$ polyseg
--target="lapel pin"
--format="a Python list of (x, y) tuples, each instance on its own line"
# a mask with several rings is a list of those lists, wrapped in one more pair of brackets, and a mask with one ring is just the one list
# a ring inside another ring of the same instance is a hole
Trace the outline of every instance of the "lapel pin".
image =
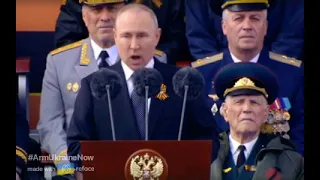
[(164, 100), (168, 98), (169, 97), (166, 92), (166, 85), (162, 84), (160, 88), (160, 92), (157, 94), (156, 98), (158, 98), (160, 100)]

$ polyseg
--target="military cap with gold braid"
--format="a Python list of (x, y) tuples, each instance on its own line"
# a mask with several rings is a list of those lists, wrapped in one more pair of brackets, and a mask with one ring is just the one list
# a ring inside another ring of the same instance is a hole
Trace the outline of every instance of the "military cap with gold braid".
[(269, 6), (268, 0), (225, 0), (225, 2), (222, 6), (222, 9), (227, 9), (231, 11), (257, 11), (267, 9)]
[(273, 72), (266, 67), (260, 64), (256, 63), (244, 62), (239, 63), (234, 63), (227, 65), (217, 72), (216, 76), (214, 77), (214, 81), (215, 89), (217, 94), (220, 99), (224, 99), (228, 95), (232, 96), (241, 95), (260, 95), (258, 94), (264, 95), (268, 102), (268, 104), (272, 104), (278, 96), (279, 86), (277, 79)]
[(125, 3), (129, 0), (79, 0), (80, 5), (82, 3), (87, 5), (94, 6), (103, 4), (114, 3), (119, 3), (123, 2)]

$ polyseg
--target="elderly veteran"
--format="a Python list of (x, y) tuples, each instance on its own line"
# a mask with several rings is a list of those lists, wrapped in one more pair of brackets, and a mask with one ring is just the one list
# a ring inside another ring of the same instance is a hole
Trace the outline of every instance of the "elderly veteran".
[(304, 178), (304, 159), (300, 154), (296, 152), (295, 147), (289, 139), (277, 135), (273, 133), (269, 134), (265, 133), (266, 124), (277, 122), (271, 120), (269, 106), (277, 99), (279, 86), (276, 76), (266, 67), (257, 63), (242, 62), (240, 63), (234, 63), (226, 66), (219, 71), (214, 78), (214, 82), (218, 97), (224, 101), (221, 107), (221, 111), (225, 120), (230, 126), (229, 130), (220, 134), (220, 147), (217, 159), (211, 164), (211, 179), (217, 180), (224, 179), (230, 180), (237, 179), (245, 180), (247, 179), (260, 180), (277, 178), (294, 180)]

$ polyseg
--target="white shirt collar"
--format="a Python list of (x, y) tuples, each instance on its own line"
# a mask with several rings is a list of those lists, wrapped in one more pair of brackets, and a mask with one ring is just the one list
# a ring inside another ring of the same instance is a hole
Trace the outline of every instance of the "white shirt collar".
[[(134, 72), (129, 66), (122, 61), (121, 60), (121, 64), (123, 68), (126, 80), (127, 81), (128, 81), (130, 77), (131, 77)], [(154, 68), (154, 60), (153, 57), (145, 67), (146, 68)]]
[(110, 65), (112, 65), (116, 63), (118, 59), (118, 51), (116, 45), (111, 46), (113, 47), (102, 49), (104, 48), (102, 48), (98, 45), (91, 39), (90, 38), (91, 45), (93, 50), (94, 56), (95, 59), (100, 61), (99, 54), (100, 56), (101, 51), (105, 50), (105, 52), (106, 50), (109, 56), (109, 58), (107, 58), (107, 63)]
[[(234, 155), (238, 152), (238, 148), (241, 144), (232, 138), (231, 134), (229, 134), (229, 138), (230, 150), (232, 154), (233, 155)], [(246, 147), (245, 151), (245, 155), (247, 159), (248, 157), (251, 152), (253, 148), (253, 147), (257, 141), (258, 137), (257, 135), (257, 137), (249, 142), (248, 142), (244, 144), (241, 145), (244, 145)]]
[[(260, 55), (260, 54), (261, 53), (257, 54), (254, 58), (249, 61), (250, 62), (257, 63)], [(232, 58), (235, 63), (242, 62), (242, 61), (237, 58), (230, 52)]]

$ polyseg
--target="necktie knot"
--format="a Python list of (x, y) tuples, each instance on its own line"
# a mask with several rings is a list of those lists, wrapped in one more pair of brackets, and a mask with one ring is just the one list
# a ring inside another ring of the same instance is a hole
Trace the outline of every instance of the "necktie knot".
[(107, 51), (103, 50), (103, 52), (102, 50), (99, 56), (102, 58), (100, 59), (104, 59), (104, 60), (110, 56), (108, 55)]
[(246, 149), (244, 145), (241, 145), (237, 148), (240, 150), (237, 160), (237, 165), (236, 163), (237, 168), (240, 168), (244, 163), (245, 165), (246, 160), (244, 152), (245, 148)]
[(243, 145), (239, 145), (238, 148), (240, 151), (243, 151), (247, 148)]
[(99, 56), (101, 59), (99, 66), (99, 69), (108, 67), (109, 66), (106, 60), (106, 58), (110, 57), (109, 56), (107, 52), (107, 51), (104, 50), (103, 52), (102, 50)]

